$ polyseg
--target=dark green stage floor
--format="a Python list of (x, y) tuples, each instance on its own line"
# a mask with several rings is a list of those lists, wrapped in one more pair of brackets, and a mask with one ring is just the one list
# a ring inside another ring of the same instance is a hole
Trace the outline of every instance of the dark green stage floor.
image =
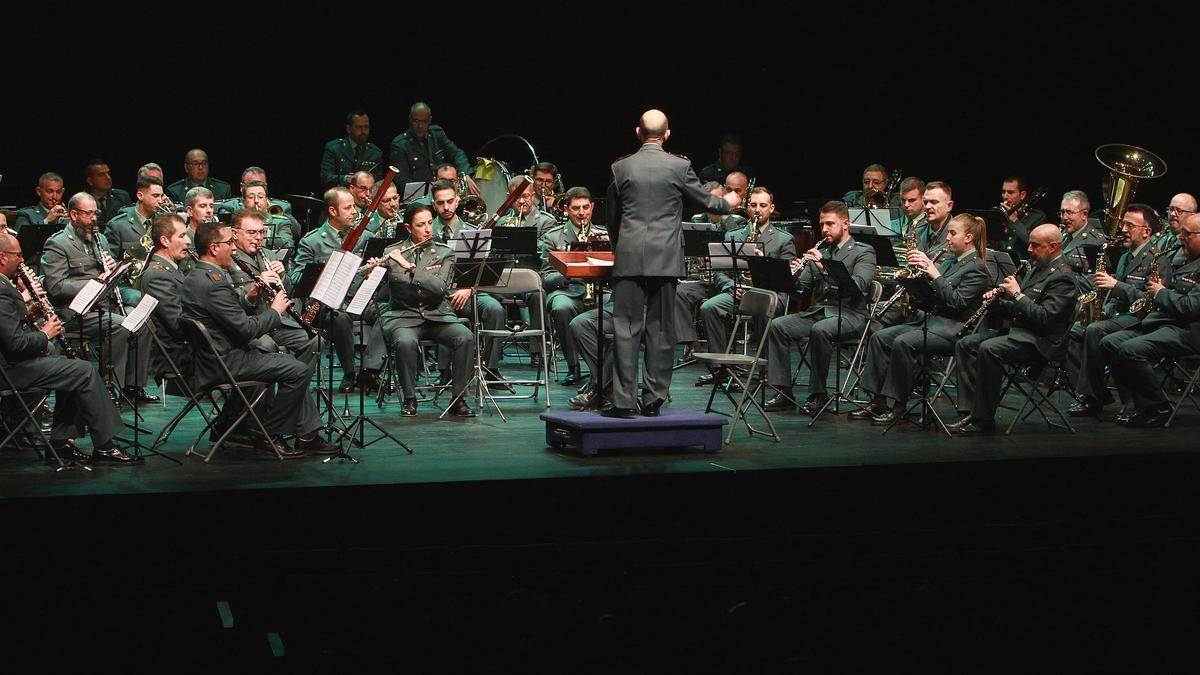
[[(1078, 434), (1047, 430), (1036, 416), (1018, 425), (1011, 437), (951, 439), (932, 431), (905, 425), (881, 437), (880, 428), (826, 414), (811, 430), (797, 414), (772, 415), (784, 440), (778, 444), (761, 437), (751, 439), (742, 427), (734, 433), (733, 443), (717, 454), (655, 450), (615, 452), (595, 458), (551, 450), (545, 445), (541, 402), (502, 401), (509, 421), (483, 411), (478, 418), (437, 420), (437, 410), (425, 403), (416, 419), (400, 418), (394, 399), (381, 411), (368, 399), (368, 413), (416, 451), (412, 456), (387, 441), (354, 452), (363, 461), (357, 465), (340, 462), (324, 464), (316, 456), (281, 463), (264, 454), (237, 447), (220, 449), (210, 465), (182, 454), (199, 429), (198, 414), (177, 431), (164, 450), (183, 461), (182, 467), (153, 455), (139, 466), (56, 473), (28, 452), (0, 452), (0, 494), (4, 497), (50, 497), (60, 495), (119, 494), (395, 484), (689, 473), (1033, 459), (1193, 452), (1190, 436), (1200, 421), (1195, 409), (1184, 410), (1170, 430), (1126, 430), (1108, 421), (1076, 420)], [(673, 406), (703, 409), (708, 389), (692, 386), (702, 371), (694, 366), (677, 372), (672, 389)], [(166, 404), (143, 409), (146, 427), (156, 431), (180, 405), (180, 398), (169, 398)], [(552, 384), (553, 410), (564, 410), (572, 389)], [(944, 400), (941, 409), (951, 417), (953, 412)], [(1001, 421), (1010, 419), (1012, 411), (1001, 411)], [(349, 399), (353, 413), (357, 409), (357, 397)], [(522, 369), (509, 367), (507, 374), (520, 374)], [(378, 434), (369, 429), (368, 441)]]

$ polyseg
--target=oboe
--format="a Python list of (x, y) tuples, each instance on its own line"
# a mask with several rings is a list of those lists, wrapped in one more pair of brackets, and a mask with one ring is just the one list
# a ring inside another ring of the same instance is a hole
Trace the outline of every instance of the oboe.
[[(967, 319), (959, 330), (956, 335), (959, 338), (965, 337), (974, 331), (977, 325), (985, 316), (993, 303), (1002, 296), (1001, 286), (994, 287), (995, 294), (990, 299), (985, 299), (977, 310)], [(1029, 270), (1030, 262), (1028, 259), (1023, 261), (1012, 276), (1022, 276)]]
[[(57, 320), (57, 316), (47, 298), (44, 290), (36, 280), (36, 274), (22, 262), (16, 272), (22, 279), (24, 284), (36, 301), (40, 314), (40, 319), (42, 324), (48, 321)], [(56, 338), (63, 355), (72, 358), (78, 358), (77, 354), (72, 346), (60, 333)], [(35, 328), (40, 327), (39, 318), (30, 315), (29, 319)]]

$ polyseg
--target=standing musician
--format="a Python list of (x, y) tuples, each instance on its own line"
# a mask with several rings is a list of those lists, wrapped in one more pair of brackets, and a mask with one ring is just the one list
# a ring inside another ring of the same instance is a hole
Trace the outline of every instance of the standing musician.
[(192, 243), (182, 218), (176, 214), (159, 214), (152, 219), (151, 234), (154, 244), (154, 251), (139, 281), (140, 288), (143, 293), (154, 297), (159, 302), (151, 316), (156, 333), (167, 355), (162, 354), (156, 346), (151, 366), (156, 377), (171, 372), (171, 364), (166, 357), (179, 369), (181, 375), (191, 376), (194, 350), (186, 344), (187, 336), (179, 322), (183, 312), (182, 297), (185, 276), (178, 264), (189, 257), (188, 250)]
[(1022, 217), (1018, 212), (1021, 205), (1029, 198), (1027, 181), (1022, 177), (1013, 175), (1005, 178), (1002, 183), (1000, 208), (1007, 213), (1009, 239), (1008, 246), (1010, 251), (1023, 251), (1028, 249), (1030, 231), (1038, 225), (1046, 221), (1046, 214), (1039, 209), (1031, 207)]
[(568, 221), (544, 231), (539, 240), (539, 252), (542, 265), (540, 273), (543, 281), (543, 290), (547, 293), (546, 310), (550, 317), (559, 341), (568, 370), (568, 377), (562, 381), (563, 386), (577, 385), (583, 381), (579, 361), (578, 349), (569, 329), (572, 320), (583, 311), (586, 293), (585, 282), (565, 277), (550, 264), (550, 252), (568, 250), (570, 244), (583, 241), (608, 240), (607, 228), (591, 223), (594, 204), (590, 191), (583, 187), (573, 187), (565, 193)]
[[(217, 221), (198, 226), (195, 245), (200, 259), (185, 278), (182, 301), (184, 316), (201, 322), (208, 331), (218, 352), (237, 381), (253, 380), (278, 384), (277, 390), (258, 406), (263, 425), (271, 438), (255, 438), (255, 447), (286, 458), (300, 457), (306, 452), (329, 454), (338, 450), (325, 442), (318, 432), (322, 425), (314, 400), (308, 391), (315, 362), (306, 364), (287, 354), (261, 352), (253, 341), (279, 326), (290, 300), (284, 292), (277, 293), (270, 306), (273, 311), (249, 316), (243, 308), (226, 269), (232, 264), (234, 240), (227, 226)], [(202, 386), (221, 380), (221, 369), (204, 349), (196, 354), (196, 374)], [(219, 433), (241, 414), (241, 397), (230, 397), (214, 425), (214, 431)], [(297, 434), (296, 449), (289, 447), (284, 435)]]
[[(432, 186), (433, 210), (436, 216), (433, 223), (435, 237), (441, 242), (450, 246), (453, 252), (455, 240), (463, 228), (471, 229), (456, 213), (460, 200), (455, 184), (445, 181), (437, 181)], [(480, 293), (477, 302), (480, 316), (479, 323), (484, 330), (499, 330), (505, 327), (506, 311), (500, 301), (492, 294)], [(501, 340), (490, 338), (481, 346), (485, 362), (485, 375), (489, 381), (500, 381), (499, 366), (503, 345)], [(451, 305), (459, 317), (474, 319), (474, 308), (470, 298), (475, 291), (469, 287), (452, 291), (450, 298)], [(447, 350), (440, 350), (439, 365), (444, 381), (449, 367)]]
[(1160, 427), (1169, 416), (1171, 409), (1153, 369), (1160, 359), (1200, 353), (1200, 286), (1197, 282), (1200, 271), (1200, 214), (1191, 214), (1183, 219), (1178, 236), (1182, 243), (1184, 256), (1183, 264), (1173, 269), (1168, 288), (1161, 280), (1149, 279), (1145, 287), (1154, 307), (1138, 326), (1111, 334), (1100, 342), (1123, 400), (1133, 402), (1136, 411), (1130, 415), (1117, 417), (1117, 423), (1133, 427)]
[[(887, 170), (882, 164), (874, 163), (867, 166), (862, 172), (862, 189), (849, 191), (843, 196), (842, 201), (850, 208), (860, 208), (866, 205), (865, 198), (868, 193), (877, 193), (882, 191), (887, 187), (889, 175)], [(890, 207), (896, 207), (900, 204), (898, 195), (893, 193), (890, 197)]]
[(39, 202), (29, 207), (23, 208), (17, 211), (11, 229), (17, 233), (26, 224), (47, 224), (56, 222), (65, 224), (67, 220), (67, 208), (62, 202), (64, 191), (63, 179), (59, 174), (52, 172), (46, 172), (40, 176), (35, 191), (39, 198)]
[(302, 230), (300, 223), (285, 212), (271, 213), (272, 206), (282, 209), (275, 201), (268, 197), (266, 182), (259, 180), (251, 180), (242, 187), (242, 200), (232, 200), (236, 207), (233, 211), (244, 209), (256, 210), (263, 215), (265, 226), (262, 245), (272, 249), (289, 249), (294, 248)]
[[(283, 263), (276, 259), (273, 253), (263, 248), (265, 225), (262, 213), (256, 210), (238, 210), (231, 217), (231, 232), (234, 238), (233, 263), (228, 270), (235, 288), (242, 296), (248, 313), (255, 314), (270, 311), (269, 302), (263, 293), (250, 293), (256, 286), (252, 278), (238, 263), (246, 265), (250, 272), (266, 283), (284, 290), (290, 297), (292, 288), (291, 280), (286, 276)], [(316, 339), (311, 337), (291, 315), (283, 314), (280, 325), (259, 339), (260, 347), (267, 352), (276, 351), (276, 346), (282, 347), (301, 361), (306, 363), (318, 357), (316, 349)]]
[[(986, 224), (981, 218), (963, 214), (953, 217), (947, 226), (947, 248), (939, 264), (918, 249), (910, 250), (906, 256), (908, 268), (926, 276), (935, 295), (935, 306), (906, 323), (885, 328), (872, 334), (868, 343), (861, 382), (862, 388), (874, 395), (870, 405), (864, 409), (850, 412), (849, 419), (873, 419), (876, 424), (887, 425), (904, 416), (916, 376), (922, 366), (922, 355), (953, 354), (958, 332), (967, 318), (977, 309), (984, 293), (990, 285), (986, 265)], [(889, 411), (886, 399), (895, 401)]]
[[(104, 382), (96, 370), (87, 361), (54, 354), (50, 341), (62, 334), (62, 323), (51, 317), (35, 330), (26, 319), (26, 304), (21, 292), (13, 284), (13, 277), (24, 260), (20, 243), (13, 234), (0, 232), (0, 354), (6, 373), (18, 390), (41, 389), (55, 391), (55, 406), (50, 441), (56, 453), (68, 460), (107, 462), (127, 464), (135, 461), (115, 445), (112, 440), (123, 427), (122, 417), (106, 392)], [(74, 446), (73, 439), (81, 433), (85, 425), (90, 431), (94, 447), (90, 457)]]
[(87, 186), (87, 190), (97, 202), (99, 212), (98, 222), (107, 223), (131, 203), (130, 195), (123, 190), (114, 188), (109, 165), (102, 159), (97, 158), (88, 161), (84, 169), (84, 181)]
[(893, 230), (900, 233), (901, 237), (907, 236), (912, 230), (918, 230), (923, 226), (926, 216), (923, 198), (926, 187), (925, 181), (917, 177), (906, 177), (898, 186), (901, 216), (892, 223)]
[(418, 102), (411, 107), (409, 116), (410, 128), (392, 139), (389, 154), (389, 163), (398, 169), (394, 180), (401, 189), (407, 182), (430, 181), (434, 179), (434, 167), (443, 163), (453, 163), (460, 173), (470, 173), (471, 167), (465, 154), (449, 139), (442, 127), (432, 124), (431, 108), (424, 102)]
[[(757, 242), (762, 244), (762, 248), (755, 251), (760, 255), (792, 261), (796, 258), (795, 243), (791, 234), (770, 224), (770, 217), (774, 212), (773, 193), (765, 187), (757, 186), (749, 193), (748, 206), (750, 219), (744, 227), (726, 234), (725, 241), (734, 242)], [(744, 288), (749, 282), (749, 277), (738, 285), (730, 275), (718, 272), (713, 276), (717, 294), (704, 301), (699, 310), (711, 351), (724, 351), (728, 340), (727, 320), (741, 298)], [(688, 317), (685, 308), (677, 301), (675, 307), (675, 322), (677, 326), (685, 323)], [(714, 377), (711, 373), (700, 378), (696, 385), (711, 384)], [(690, 342), (688, 334), (677, 329), (677, 339), (682, 342)], [(786, 294), (780, 294), (780, 308), (786, 300)], [(730, 375), (723, 371), (717, 376), (726, 379)], [(677, 290), (676, 299), (681, 296)]]
[(138, 178), (135, 194), (136, 200), (133, 208), (124, 210), (105, 225), (104, 233), (109, 243), (111, 255), (118, 260), (122, 259), (126, 252), (138, 258), (143, 258), (147, 255), (141, 243), (141, 239), (148, 229), (150, 221), (158, 211), (163, 195), (162, 181), (152, 176), (144, 175)]
[(433, 237), (433, 210), (426, 205), (410, 205), (403, 215), (409, 238), (385, 249), (386, 281), (389, 297), (382, 318), (383, 329), (395, 352), (403, 398), (400, 415), (410, 417), (417, 415), (416, 384), (421, 355), (420, 339), (432, 339), (448, 352), (453, 369), (452, 390), (455, 400), (449, 412), (458, 417), (474, 417), (475, 413), (466, 402), (466, 388), (472, 368), (475, 337), (471, 330), (460, 323), (450, 303), (453, 249)]
[(323, 189), (328, 189), (335, 186), (347, 186), (351, 183), (353, 174), (359, 171), (370, 171), (377, 180), (382, 178), (384, 171), (382, 149), (368, 141), (370, 133), (370, 119), (364, 110), (354, 110), (346, 116), (346, 136), (332, 140), (325, 144), (320, 165), (320, 177)]
[(1004, 298), (999, 301), (1000, 309), (1012, 318), (1011, 327), (1007, 335), (997, 335), (992, 331), (980, 331), (959, 341), (955, 348), (959, 377), (959, 407), (964, 417), (950, 427), (963, 435), (993, 434), (996, 428), (994, 417), (999, 402), (1004, 376), (1004, 365), (1055, 357), (1064, 340), (1077, 304), (1077, 288), (1074, 276), (1062, 255), (1062, 238), (1057, 226), (1044, 224), (1031, 231), (1029, 249), (1032, 268), (1020, 282), (1013, 276), (1005, 277), (1000, 286), (984, 293), (985, 300), (1003, 292)]
[[(96, 207), (94, 199), (86, 193), (76, 193), (68, 205), (69, 224), (47, 239), (41, 261), (45, 289), (60, 318), (68, 325), (77, 315), (67, 307), (87, 282), (94, 279), (104, 281), (108, 273), (100, 257), (108, 255), (109, 246), (105, 236), (96, 230)], [(106, 350), (117, 384), (131, 400), (147, 403), (160, 401), (158, 397), (144, 391), (151, 348), (151, 339), (148, 331), (140, 331), (137, 340), (137, 359), (129, 358), (132, 347), (130, 332), (116, 329), (125, 320), (122, 315), (109, 311), (97, 312), (92, 310), (77, 323), (84, 337), (111, 340), (111, 350)], [(109, 299), (110, 307), (116, 303)]]
[[(793, 274), (799, 273), (795, 291), (803, 296), (812, 296), (815, 306), (806, 311), (773, 319), (768, 336), (768, 383), (778, 392), (763, 408), (768, 411), (787, 411), (795, 408), (796, 400), (791, 387), (792, 373), (790, 354), (793, 345), (805, 337), (809, 338), (809, 363), (811, 367), (808, 401), (799, 407), (803, 414), (815, 415), (828, 401), (826, 381), (835, 341), (850, 338), (862, 332), (868, 319), (869, 306), (867, 297), (875, 274), (876, 256), (872, 247), (857, 244), (850, 235), (848, 206), (842, 201), (828, 201), (820, 208), (819, 219), (823, 241), (804, 253), (803, 257), (792, 261), (791, 267)], [(823, 263), (825, 247), (829, 248), (829, 258), (842, 263), (851, 275), (862, 296), (853, 300), (841, 299), (839, 312), (839, 290), (832, 277), (827, 276)]]
[(209, 176), (209, 159), (207, 153), (201, 149), (190, 149), (185, 156), (184, 169), (186, 177), (167, 186), (166, 193), (177, 203), (185, 200), (185, 196), (192, 188), (203, 187), (211, 192), (215, 200), (219, 201), (227, 199), (232, 195), (232, 189), (228, 182)]
[[(1113, 275), (1099, 269), (1095, 273), (1094, 284), (1106, 318), (1097, 317), (1085, 327), (1076, 321), (1069, 335), (1073, 343), (1068, 351), (1069, 372), (1074, 376), (1079, 400), (1069, 408), (1068, 414), (1077, 417), (1099, 415), (1104, 406), (1112, 402), (1104, 377), (1106, 361), (1100, 342), (1108, 335), (1133, 327), (1140, 322), (1139, 316), (1131, 312), (1131, 305), (1140, 298), (1148, 298), (1146, 288), (1157, 251), (1151, 240), (1158, 230), (1158, 219), (1152, 208), (1143, 204), (1131, 204), (1127, 208), (1122, 221), (1122, 242), (1126, 250), (1120, 258)], [(1162, 278), (1171, 279), (1169, 260), (1160, 259), (1159, 273)]]
[[(343, 186), (326, 190), (324, 197), (328, 219), (323, 225), (304, 236), (297, 248), (294, 267), (291, 273), (293, 284), (299, 281), (307, 264), (324, 265), (335, 250), (340, 252), (345, 235), (357, 224), (358, 214), (351, 191)], [(340, 394), (353, 391), (357, 380), (355, 357), (355, 340), (351, 316), (344, 312), (323, 307), (318, 317), (318, 326), (326, 331), (336, 352), (343, 371), (343, 379), (339, 389)], [(377, 372), (382, 366), (385, 350), (381, 331), (373, 311), (364, 312), (362, 319), (370, 324), (366, 332), (366, 351), (364, 355), (364, 367), (369, 372)], [(361, 257), (371, 236), (370, 231), (364, 231), (356, 243), (353, 253)], [(348, 302), (363, 277), (360, 272), (346, 297)], [(360, 384), (369, 388), (375, 384), (371, 375), (365, 375)]]
[(1060, 220), (1062, 224), (1062, 254), (1072, 269), (1079, 277), (1081, 291), (1091, 290), (1093, 280), (1088, 272), (1090, 267), (1086, 248), (1097, 248), (1102, 245), (1105, 239), (1104, 234), (1100, 231), (1098, 221), (1090, 220), (1088, 216), (1090, 207), (1090, 202), (1085, 192), (1074, 190), (1064, 194), (1060, 206)]
[(917, 236), (918, 248), (931, 259), (947, 247), (948, 224), (954, 204), (951, 187), (947, 183), (940, 181), (934, 181), (927, 184), (922, 197), (925, 213), (925, 221), (917, 225)]

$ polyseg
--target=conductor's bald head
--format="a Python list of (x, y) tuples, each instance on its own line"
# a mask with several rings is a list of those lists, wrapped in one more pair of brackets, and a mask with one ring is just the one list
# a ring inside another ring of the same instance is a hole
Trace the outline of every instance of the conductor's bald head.
[(637, 136), (641, 142), (646, 143), (652, 142), (662, 144), (669, 136), (670, 132), (667, 117), (662, 111), (655, 109), (647, 110), (640, 118), (637, 130)]

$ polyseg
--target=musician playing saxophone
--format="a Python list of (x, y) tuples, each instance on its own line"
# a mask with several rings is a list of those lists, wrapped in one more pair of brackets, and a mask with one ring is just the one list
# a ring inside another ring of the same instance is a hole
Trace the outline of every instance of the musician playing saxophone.
[[(1158, 219), (1153, 209), (1144, 204), (1131, 204), (1126, 209), (1121, 228), (1122, 242), (1126, 250), (1121, 256), (1113, 273), (1098, 270), (1095, 274), (1096, 291), (1104, 302), (1104, 318), (1090, 322), (1086, 327), (1076, 322), (1071, 331), (1072, 348), (1068, 350), (1068, 370), (1072, 374), (1079, 400), (1067, 410), (1070, 415), (1078, 417), (1099, 415), (1112, 398), (1105, 383), (1105, 354), (1099, 345), (1106, 336), (1136, 326), (1141, 317), (1130, 311), (1131, 305), (1139, 298), (1147, 297), (1146, 286), (1155, 257), (1161, 252), (1152, 240), (1159, 229)], [(1171, 278), (1168, 256), (1161, 256), (1160, 261), (1160, 277)]]
[(1021, 280), (1008, 276), (999, 285), (983, 295), (986, 300), (1000, 293), (1004, 296), (998, 303), (1000, 310), (1011, 318), (1011, 328), (1006, 335), (995, 335), (990, 332), (978, 332), (959, 340), (954, 350), (958, 364), (959, 408), (963, 418), (951, 427), (964, 435), (991, 434), (995, 432), (995, 411), (999, 402), (1004, 374), (1004, 364), (1010, 364), (1059, 358), (1065, 345), (1065, 337), (1077, 305), (1078, 291), (1074, 275), (1062, 255), (1062, 237), (1057, 225), (1043, 224), (1031, 231), (1029, 248), (1031, 269)]
[[(888, 425), (905, 414), (914, 379), (927, 355), (952, 354), (962, 322), (975, 311), (990, 283), (986, 265), (986, 225), (981, 218), (961, 213), (951, 219), (947, 227), (947, 249), (938, 263), (919, 250), (910, 250), (906, 257), (910, 269), (927, 278), (933, 292), (934, 304), (906, 323), (885, 328), (874, 333), (868, 342), (861, 386), (875, 397), (867, 408), (849, 413), (849, 419), (873, 419), (877, 424)], [(885, 402), (889, 399), (895, 402), (890, 410)]]

